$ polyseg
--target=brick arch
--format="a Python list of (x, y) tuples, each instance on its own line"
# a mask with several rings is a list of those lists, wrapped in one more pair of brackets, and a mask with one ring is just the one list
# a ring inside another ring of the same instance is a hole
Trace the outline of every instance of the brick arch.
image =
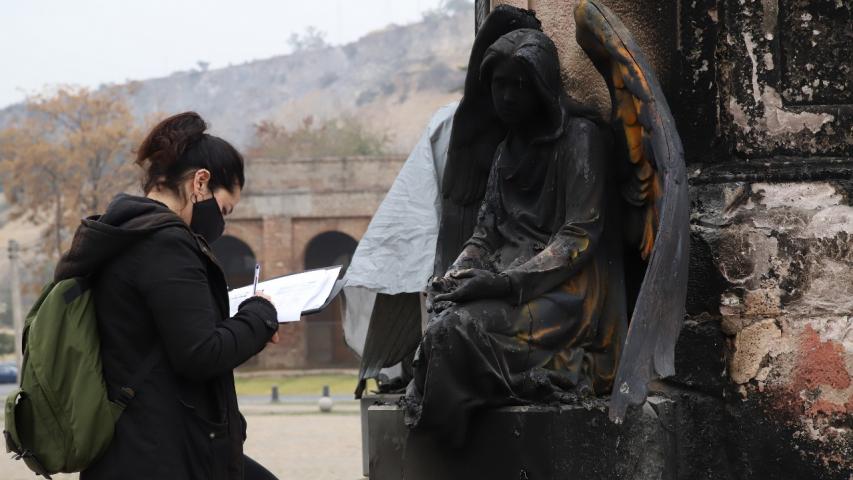
[[(339, 296), (324, 311), (305, 317), (306, 338), (306, 360), (309, 367), (354, 367), (358, 365), (358, 360), (346, 344), (344, 338), (342, 324), (342, 302)], [(337, 264), (344, 264), (344, 271), (348, 267), (357, 245), (357, 240), (350, 235), (337, 230), (327, 230), (313, 236), (305, 245), (302, 258), (305, 269), (319, 268)]]
[(370, 221), (370, 217), (332, 217), (318, 218), (299, 218), (293, 220), (294, 230), (292, 256), (294, 269), (302, 269), (306, 267), (305, 260), (308, 246), (315, 238), (328, 232), (338, 232), (346, 235), (358, 242), (362, 237)]
[(257, 256), (255, 252), (248, 243), (237, 237), (232, 235), (224, 235), (210, 246), (224, 271), (230, 289), (250, 284), (254, 274), (254, 267), (257, 260)]
[(305, 246), (302, 257), (304, 267), (307, 269), (319, 268), (336, 264), (344, 264), (344, 271), (348, 266), (357, 245), (358, 241), (349, 234), (336, 230), (330, 230), (318, 234), (311, 239)]

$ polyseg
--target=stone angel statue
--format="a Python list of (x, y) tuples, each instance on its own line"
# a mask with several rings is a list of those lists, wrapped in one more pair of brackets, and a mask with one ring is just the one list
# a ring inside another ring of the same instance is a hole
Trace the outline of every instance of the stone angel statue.
[(621, 422), (629, 405), (644, 402), (649, 380), (674, 374), (674, 348), (684, 315), (689, 241), (687, 183), (682, 148), (671, 114), (651, 67), (622, 23), (597, 0), (582, 0), (575, 10), (577, 40), (603, 77), (610, 91), (612, 114), (609, 123), (598, 119), (591, 110), (571, 99), (563, 89), (557, 49), (531, 11), (500, 5), (486, 19), (474, 42), (462, 100), (454, 117), (442, 187), (441, 223), (438, 237), (434, 277), (429, 288), (430, 318), (414, 359), (414, 375), (403, 401), (408, 426), (438, 431), (457, 443), (463, 441), (470, 416), (479, 408), (539, 402), (569, 401), (583, 395), (610, 395), (610, 418)]

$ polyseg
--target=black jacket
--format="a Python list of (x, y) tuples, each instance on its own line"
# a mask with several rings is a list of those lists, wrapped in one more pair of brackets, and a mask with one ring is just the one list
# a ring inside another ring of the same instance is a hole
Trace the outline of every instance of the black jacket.
[(82, 474), (80, 479), (242, 479), (242, 444), (245, 439), (245, 421), (238, 409), (232, 370), (263, 349), (277, 327), (275, 308), (267, 301), (256, 297), (243, 303), (235, 316), (230, 318), (225, 276), (204, 240), (191, 232), (184, 222), (163, 204), (140, 196), (118, 195), (102, 216), (84, 220), (74, 237), (72, 247), (57, 266), (56, 279), (91, 275), (101, 342), (104, 376), (110, 389), (128, 385), (148, 357), (154, 359), (153, 367), (136, 386), (136, 394), (117, 422), (114, 439), (104, 456)]

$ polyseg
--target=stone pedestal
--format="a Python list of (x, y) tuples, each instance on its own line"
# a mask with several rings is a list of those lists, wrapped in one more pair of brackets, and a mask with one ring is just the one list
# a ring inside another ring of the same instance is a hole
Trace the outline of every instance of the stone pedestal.
[(404, 424), (402, 410), (395, 405), (373, 406), (369, 408), (368, 419), (370, 439), (370, 478), (374, 480), (493, 479), (585, 479), (674, 479), (677, 468), (677, 435), (672, 431), (675, 408), (671, 399), (654, 396), (642, 407), (631, 411), (624, 424), (618, 425), (608, 421), (603, 401), (585, 406), (532, 406), (500, 408), (483, 412), (473, 420), (466, 446), (456, 449), (427, 433), (409, 430)]
[(370, 464), (370, 437), (368, 419), (368, 413), (371, 406), (393, 404), (399, 397), (399, 395), (379, 394), (368, 394), (363, 396), (360, 400), (361, 433), (362, 441), (362, 473), (364, 477), (370, 477), (370, 472), (369, 468)]

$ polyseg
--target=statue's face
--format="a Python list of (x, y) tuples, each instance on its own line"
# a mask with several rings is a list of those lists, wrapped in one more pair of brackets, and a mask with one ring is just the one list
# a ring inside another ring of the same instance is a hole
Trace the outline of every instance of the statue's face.
[(492, 75), (491, 86), (493, 105), (497, 115), (503, 123), (510, 127), (534, 124), (541, 108), (540, 100), (527, 70), (519, 59), (509, 58), (497, 65)]

